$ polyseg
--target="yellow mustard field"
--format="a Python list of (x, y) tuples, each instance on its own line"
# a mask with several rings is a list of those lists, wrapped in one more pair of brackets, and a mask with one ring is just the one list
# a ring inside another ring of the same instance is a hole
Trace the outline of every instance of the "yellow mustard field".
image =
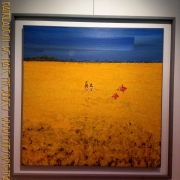
[[(23, 93), (23, 113), (22, 144), (22, 165), (65, 166), (106, 166), (129, 167), (160, 167), (161, 157), (161, 97), (162, 63), (95, 63), (49, 62), (35, 62), (24, 62)], [(93, 90), (85, 89), (84, 86), (86, 81), (93, 86)], [(122, 85), (127, 88), (124, 92), (118, 90)], [(119, 97), (116, 99), (112, 97), (116, 92)]]

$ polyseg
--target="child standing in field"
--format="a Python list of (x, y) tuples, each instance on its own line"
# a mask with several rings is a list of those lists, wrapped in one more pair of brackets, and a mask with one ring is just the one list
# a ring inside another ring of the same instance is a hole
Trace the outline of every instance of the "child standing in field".
[(84, 86), (86, 91), (87, 89), (88, 91), (88, 82), (86, 81)]
[(93, 89), (93, 86), (91, 82), (90, 87), (90, 91), (94, 90)]

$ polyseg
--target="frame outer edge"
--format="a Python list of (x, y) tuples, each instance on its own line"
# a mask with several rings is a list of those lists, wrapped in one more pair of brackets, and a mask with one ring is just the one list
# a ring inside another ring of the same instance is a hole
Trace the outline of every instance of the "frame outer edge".
[(10, 100), (11, 104), (10, 109), (10, 142), (11, 146), (10, 151), (10, 162), (11, 160), (10, 173), (12, 175), (14, 175), (14, 157), (13, 159), (14, 145), (13, 137), (14, 131), (14, 94), (15, 72), (15, 47), (15, 16), (13, 15), (11, 16), (10, 31), (10, 41), (11, 45), (10, 48), (11, 52), (10, 57), (10, 85), (11, 89), (10, 94), (11, 99)]
[[(30, 173), (24, 174), (14, 173), (14, 160), (13, 156), (14, 144), (13, 138), (14, 128), (14, 101), (15, 79), (15, 20), (43, 20), (47, 21), (52, 20), (73, 20), (77, 21), (77, 20), (89, 22), (116, 22), (118, 23), (124, 21), (124, 22), (143, 23), (160, 23), (171, 24), (171, 34), (170, 67), (170, 91), (169, 98), (174, 96), (173, 89), (174, 91), (174, 67), (175, 45), (175, 17), (160, 17), (138, 16), (118, 16), (84, 15), (77, 15), (55, 14), (34, 14), (16, 13), (12, 13), (11, 20), (11, 30), (10, 37), (11, 35), (10, 45), (11, 43), (10, 50), (11, 48), (10, 63), (11, 61), (10, 67), (11, 91), (10, 95), (11, 99), (10, 114), (10, 141), (11, 147), (10, 151), (11, 159), (10, 157), (11, 162), (10, 171), (12, 176), (16, 176), (27, 177), (27, 175), (35, 177), (44, 176), (41, 174), (33, 175)], [(169, 137), (168, 141), (169, 145), (168, 162), (168, 166), (167, 175), (139, 175), (135, 176), (131, 175), (113, 175), (115, 176), (108, 175), (107, 177), (103, 177), (103, 175), (93, 175), (95, 174), (87, 175), (67, 175), (52, 175), (51, 176), (66, 177), (89, 177), (93, 177), (99, 179), (108, 179), (112, 178), (114, 179), (121, 178), (130, 179), (128, 178), (139, 179), (167, 179), (172, 178), (172, 156), (173, 134), (173, 98), (170, 98), (169, 109)], [(45, 175), (50, 177), (50, 175)]]
[(170, 111), (169, 118), (169, 133), (170, 131), (169, 138), (169, 153), (168, 160), (169, 164), (168, 173), (170, 180), (172, 177), (172, 164), (173, 148), (173, 114), (174, 98), (174, 77), (175, 57), (175, 37), (176, 19), (175, 16), (172, 20), (171, 27), (171, 57), (170, 72), (170, 86), (169, 84), (170, 89), (170, 93), (169, 97), (172, 97), (170, 98), (169, 109), (169, 113)]

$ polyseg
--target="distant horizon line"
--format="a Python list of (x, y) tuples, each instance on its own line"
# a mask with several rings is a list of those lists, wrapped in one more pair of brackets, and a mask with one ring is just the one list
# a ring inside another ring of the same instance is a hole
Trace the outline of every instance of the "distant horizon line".
[(101, 62), (116, 63), (116, 62), (119, 63), (127, 62), (132, 63), (161, 63), (164, 61), (156, 60), (141, 60), (137, 61), (136, 59), (136, 61), (130, 60), (77, 60), (72, 58), (72, 59), (57, 58), (55, 57), (48, 56), (44, 55), (46, 56), (41, 56), (25, 57), (22, 59), (25, 61), (44, 61), (59, 62), (79, 62), (94, 63)]

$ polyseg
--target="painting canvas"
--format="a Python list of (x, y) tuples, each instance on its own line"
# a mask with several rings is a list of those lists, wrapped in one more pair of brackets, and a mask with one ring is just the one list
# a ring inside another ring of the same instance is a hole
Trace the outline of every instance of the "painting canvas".
[(96, 166), (131, 167), (153, 167), (157, 168), (161, 166), (161, 125), (162, 83), (163, 51), (163, 40), (164, 32), (162, 28), (120, 28), (98, 27), (34, 26), (23, 26), (23, 83), (22, 124), (22, 138), (21, 147), (22, 165), (31, 166)]

